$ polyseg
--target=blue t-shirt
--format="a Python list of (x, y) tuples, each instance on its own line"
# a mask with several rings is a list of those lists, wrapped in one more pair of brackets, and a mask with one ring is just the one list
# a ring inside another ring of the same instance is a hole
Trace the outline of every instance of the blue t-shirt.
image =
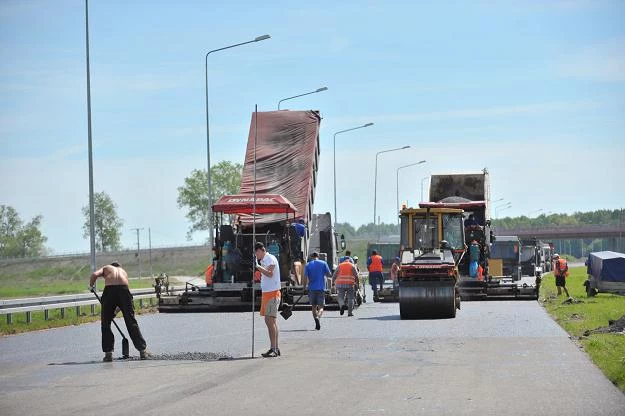
[(325, 261), (317, 259), (318, 260), (313, 260), (308, 263), (305, 268), (305, 274), (308, 278), (309, 281), (308, 286), (308, 290), (318, 290), (322, 291), (325, 290), (325, 276), (331, 274), (328, 264)]
[(306, 227), (304, 224), (298, 223), (293, 223), (292, 225), (295, 229), (298, 236), (303, 237), (305, 236), (306, 232)]

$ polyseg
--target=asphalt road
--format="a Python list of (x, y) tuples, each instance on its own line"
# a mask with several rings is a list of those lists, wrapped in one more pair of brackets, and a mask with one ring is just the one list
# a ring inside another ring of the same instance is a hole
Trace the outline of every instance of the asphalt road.
[[(314, 331), (310, 312), (298, 311), (287, 321), (280, 321), (282, 358), (250, 360), (252, 322), (250, 313), (209, 314), (164, 314), (138, 317), (151, 351), (157, 354), (187, 352), (225, 353), (239, 359), (224, 361), (121, 361), (101, 363), (99, 323), (0, 338), (0, 415), (47, 415), (70, 414), (126, 415), (130, 414), (267, 415), (373, 414), (438, 415), (625, 415), (625, 396), (611, 384), (535, 301), (491, 301), (487, 302), (466, 302), (455, 320), (399, 321), (397, 304), (365, 304), (352, 319), (330, 310), (322, 320), (322, 331)], [(267, 349), (267, 337), (263, 322), (256, 317), (256, 354)]]

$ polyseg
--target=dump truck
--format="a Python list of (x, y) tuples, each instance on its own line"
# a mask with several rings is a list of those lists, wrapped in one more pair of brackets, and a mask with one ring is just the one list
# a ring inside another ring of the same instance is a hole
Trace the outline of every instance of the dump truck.
[[(431, 176), (429, 196), (430, 201), (419, 203), (420, 208), (439, 209), (458, 209), (462, 211), (463, 222), (461, 226), (465, 250), (457, 260), (457, 290), (463, 300), (485, 299), (495, 297), (510, 297), (514, 298), (527, 297), (537, 299), (541, 280), (540, 274), (533, 273), (524, 277), (520, 271), (520, 257), (515, 258), (515, 270), (511, 270), (509, 274), (496, 274), (491, 271), (492, 246), (496, 241), (491, 225), (489, 203), (490, 197), (489, 172), (485, 169), (479, 172), (450, 174), (436, 174)], [(460, 248), (454, 245), (454, 249), (460, 253)], [(442, 246), (447, 242), (441, 242)]]
[(400, 210), (401, 226), (401, 264), (398, 279), (398, 294), (401, 319), (452, 318), (456, 317), (456, 310), (460, 309), (459, 274), (459, 265), (466, 252), (463, 222), (463, 209), (422, 207), (420, 208), (408, 208)]
[(276, 256), (280, 265), (280, 277), (282, 284), (283, 300), (291, 300), (296, 286), (291, 278), (294, 262), (304, 263), (308, 257), (312, 231), (318, 234), (319, 247), (329, 247), (327, 257), (336, 257), (336, 239), (331, 220), (320, 226), (312, 220), (320, 152), (319, 143), (319, 130), (321, 117), (317, 111), (271, 111), (253, 113), (249, 133), (239, 195), (225, 195), (213, 206), (215, 230), (213, 245), (212, 273), (205, 286), (188, 283), (185, 291), (178, 295), (164, 295), (159, 297), (159, 310), (163, 312), (228, 310), (250, 307), (252, 300), (260, 304), (260, 288), (254, 273), (254, 241), (264, 242), (268, 252)]
[(536, 239), (522, 240), (515, 236), (498, 236), (494, 237), (490, 252), (489, 269), (490, 274), (487, 280), (487, 297), (538, 299), (543, 271), (541, 266), (537, 266), (540, 262), (540, 244)]
[(458, 268), (458, 289), (463, 300), (485, 298), (487, 294), (489, 267), (490, 247), (492, 232), (491, 228), (489, 203), (490, 197), (489, 173), (485, 168), (482, 171), (476, 172), (441, 174), (433, 174), (430, 181), (429, 202), (419, 204), (423, 207), (436, 208), (453, 208), (462, 210), (463, 220), (462, 228), (468, 253), (459, 259)]

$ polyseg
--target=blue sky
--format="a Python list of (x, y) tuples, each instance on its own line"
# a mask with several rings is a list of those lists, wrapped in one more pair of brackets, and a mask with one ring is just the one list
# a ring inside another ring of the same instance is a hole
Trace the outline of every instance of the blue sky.
[[(176, 204), (177, 188), (193, 168), (205, 168), (204, 54), (209, 50), (270, 34), (272, 39), (211, 55), (209, 60), (212, 160), (242, 161), (251, 113), (257, 103), (260, 110), (274, 110), (279, 99), (326, 86), (329, 91), (285, 102), (283, 108), (321, 110), (321, 159), (315, 211), (332, 211), (332, 134), (371, 121), (375, 126), (337, 136), (338, 219), (358, 225), (372, 221), (375, 152), (409, 144), (411, 149), (379, 156), (378, 212), (383, 222), (395, 222), (396, 168), (425, 158), (428, 163), (402, 171), (400, 199), (415, 205), (420, 198), (421, 177), (438, 172), (490, 169), (493, 196), (513, 203), (502, 215), (521, 215), (537, 210), (565, 212), (625, 207), (625, 3), (620, 1), (457, 1), (325, 2), (109, 1), (90, 1), (91, 64), (95, 189), (112, 195), (124, 220), (123, 245), (135, 245), (134, 227), (151, 227), (154, 245), (184, 244), (188, 223)], [(0, 1), (0, 203), (14, 206), (26, 219), (42, 213), (49, 246), (57, 252), (88, 251), (88, 241), (82, 238), (82, 209), (88, 195), (84, 4), (80, 1)], [(206, 235), (197, 233), (193, 241), (202, 242)]]

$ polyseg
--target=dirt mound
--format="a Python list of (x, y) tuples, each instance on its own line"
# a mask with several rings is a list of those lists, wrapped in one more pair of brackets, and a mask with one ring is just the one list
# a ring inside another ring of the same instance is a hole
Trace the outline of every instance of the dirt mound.
[(613, 320), (608, 321), (609, 325), (605, 327), (601, 327), (593, 330), (588, 330), (584, 332), (584, 336), (587, 336), (591, 334), (595, 334), (618, 333), (625, 333), (625, 315), (615, 321)]

